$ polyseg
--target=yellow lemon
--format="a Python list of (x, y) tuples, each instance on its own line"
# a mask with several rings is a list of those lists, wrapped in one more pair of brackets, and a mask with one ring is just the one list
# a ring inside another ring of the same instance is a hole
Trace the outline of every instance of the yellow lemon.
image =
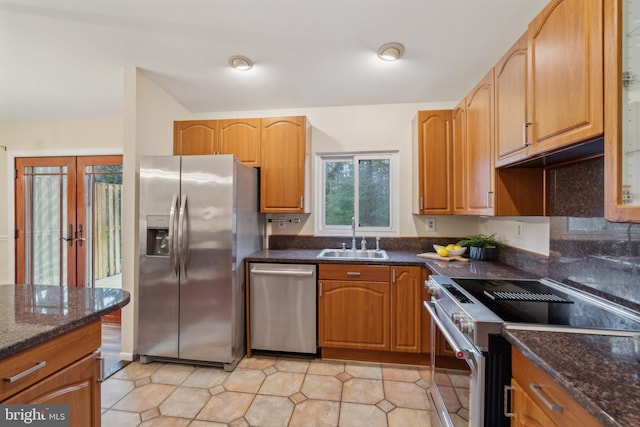
[(455, 250), (455, 245), (453, 244), (448, 244), (446, 247), (446, 249), (450, 251), (451, 250)]
[(454, 248), (454, 250), (461, 250), (462, 248), (462, 246), (460, 245), (455, 245)]
[(437, 253), (439, 256), (443, 257), (447, 257), (449, 254), (449, 252), (446, 247), (441, 246), (441, 247), (438, 248)]

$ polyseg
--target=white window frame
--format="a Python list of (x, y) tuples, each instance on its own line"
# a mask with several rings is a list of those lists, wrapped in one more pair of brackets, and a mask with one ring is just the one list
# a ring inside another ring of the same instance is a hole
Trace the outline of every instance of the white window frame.
[(400, 190), (399, 167), (399, 157), (398, 150), (393, 151), (375, 152), (318, 153), (316, 153), (315, 168), (317, 178), (315, 188), (317, 215), (315, 223), (315, 236), (352, 236), (351, 225), (326, 225), (325, 210), (325, 185), (326, 181), (325, 170), (325, 162), (342, 160), (346, 161), (350, 160), (355, 163), (354, 172), (354, 186), (356, 192), (354, 202), (354, 211), (357, 219), (359, 212), (359, 203), (357, 191), (358, 185), (358, 169), (357, 164), (359, 160), (386, 159), (390, 160), (390, 198), (389, 203), (390, 227), (360, 227), (356, 222), (356, 233), (359, 238), (363, 236), (372, 237), (399, 237), (399, 194)]

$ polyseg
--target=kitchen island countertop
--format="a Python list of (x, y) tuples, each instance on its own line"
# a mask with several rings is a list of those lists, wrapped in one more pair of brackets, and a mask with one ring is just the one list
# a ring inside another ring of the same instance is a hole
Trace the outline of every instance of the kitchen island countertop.
[(74, 329), (100, 319), (101, 317), (126, 305), (130, 300), (129, 293), (120, 289), (49, 286), (45, 285), (0, 285), (0, 355), (1, 360)]

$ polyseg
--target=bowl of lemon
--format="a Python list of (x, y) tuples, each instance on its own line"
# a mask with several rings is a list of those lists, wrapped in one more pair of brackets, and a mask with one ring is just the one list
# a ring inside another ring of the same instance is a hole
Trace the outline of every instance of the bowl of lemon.
[(439, 245), (434, 244), (433, 247), (437, 254), (443, 257), (452, 256), (460, 256), (464, 254), (467, 248), (456, 244), (449, 244), (445, 246)]

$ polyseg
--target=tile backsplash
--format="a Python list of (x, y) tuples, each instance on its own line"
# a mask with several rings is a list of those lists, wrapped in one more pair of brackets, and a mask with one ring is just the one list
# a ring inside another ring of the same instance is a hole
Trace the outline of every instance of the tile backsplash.
[(579, 287), (585, 287), (614, 301), (623, 302), (627, 301), (640, 305), (640, 224), (625, 224), (611, 223), (600, 217), (551, 217), (550, 222), (550, 253), (548, 263), (548, 277)]

